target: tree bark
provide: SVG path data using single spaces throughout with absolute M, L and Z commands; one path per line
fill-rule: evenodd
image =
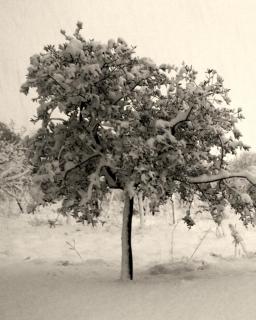
M 134 199 L 130 197 L 128 192 L 124 190 L 124 208 L 123 215 L 122 236 L 122 251 L 121 272 L 121 280 L 125 281 L 126 280 L 132 280 L 133 278 L 133 264 L 132 247 L 131 243 L 132 227 L 133 205 Z

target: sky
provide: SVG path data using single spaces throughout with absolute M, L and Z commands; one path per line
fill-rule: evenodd
M 29 64 L 29 56 L 41 52 L 46 44 L 59 44 L 64 40 L 59 31 L 64 28 L 68 33 L 72 33 L 78 20 L 84 23 L 83 35 L 88 38 L 103 42 L 111 38 L 123 37 L 129 44 L 137 47 L 136 51 L 139 56 L 149 57 L 157 63 L 167 63 L 179 65 L 184 61 L 195 68 L 201 76 L 209 68 L 216 69 L 224 79 L 225 86 L 231 90 L 232 107 L 241 107 L 246 118 L 239 126 L 243 134 L 243 141 L 252 146 L 256 151 L 256 130 L 254 129 L 256 117 L 256 19 L 256 1 L 250 0 L 122 0 L 0 0 L 0 120 L 8 123 L 11 119 L 15 121 L 17 127 L 26 126 L 29 131 L 33 130 L 33 124 L 29 121 L 35 113 L 37 105 L 31 102 L 31 97 L 25 96 L 19 93 L 20 86 L 25 80 L 26 70 Z

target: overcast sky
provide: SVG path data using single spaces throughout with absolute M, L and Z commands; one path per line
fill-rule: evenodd
M 36 105 L 30 102 L 29 98 L 19 94 L 19 87 L 25 80 L 26 69 L 28 65 L 30 56 L 41 51 L 45 44 L 58 44 L 64 39 L 58 30 L 64 29 L 68 32 L 72 32 L 78 19 L 84 23 L 83 35 L 87 38 L 92 38 L 104 42 L 111 38 L 123 37 L 130 45 L 137 45 L 137 55 L 150 57 L 157 63 L 167 63 L 180 65 L 183 60 L 202 73 L 208 68 L 215 68 L 225 80 L 225 86 L 231 89 L 232 106 L 243 108 L 246 119 L 240 127 L 244 136 L 244 141 L 256 149 L 256 9 L 256 0 L 251 0 L 0 0 L 0 121 L 8 122 L 11 118 L 20 126 L 33 127 L 29 120 L 35 113 Z

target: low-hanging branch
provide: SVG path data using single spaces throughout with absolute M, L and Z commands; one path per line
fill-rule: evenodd
M 252 185 L 256 186 L 256 175 L 255 177 L 247 171 L 234 172 L 230 172 L 223 170 L 219 173 L 214 175 L 209 175 L 205 174 L 195 177 L 188 177 L 186 178 L 187 182 L 192 183 L 199 184 L 204 183 L 215 182 L 232 178 L 243 178 L 248 180 Z

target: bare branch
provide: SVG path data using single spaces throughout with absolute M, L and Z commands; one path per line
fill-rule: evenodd
M 9 196 L 15 199 L 18 197 L 13 193 L 2 186 L 1 185 L 0 190 L 1 190 Z

